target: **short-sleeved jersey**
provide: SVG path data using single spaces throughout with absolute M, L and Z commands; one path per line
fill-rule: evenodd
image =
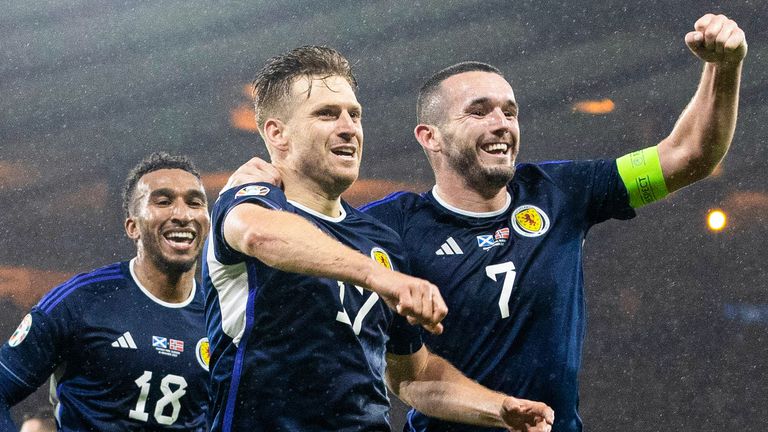
M 626 219 L 635 216 L 613 161 L 585 161 L 520 165 L 508 187 L 507 203 L 503 209 L 490 213 L 471 213 L 454 208 L 439 198 L 439 190 L 418 195 L 400 192 L 366 206 L 362 210 L 383 221 L 402 236 L 411 274 L 432 281 L 440 289 L 450 311 L 444 321 L 445 332 L 439 336 L 425 335 L 424 341 L 431 350 L 447 359 L 468 376 L 488 387 L 517 397 L 545 402 L 555 410 L 554 432 L 573 432 L 582 430 L 578 412 L 578 378 L 585 327 L 585 305 L 583 293 L 582 245 L 590 226 L 610 218 Z M 484 429 L 438 421 L 411 410 L 406 429 L 416 431 L 464 431 Z
M 157 430 L 202 431 L 206 429 L 208 386 L 207 357 L 208 343 L 205 332 L 204 299 L 199 289 L 195 288 L 187 301 L 176 304 L 166 303 L 156 298 L 137 281 L 132 261 L 113 264 L 75 277 L 50 291 L 29 313 L 9 341 L 0 349 L 0 373 L 31 393 L 52 375 L 51 396 L 57 401 L 56 414 L 59 429 L 63 431 L 153 431 Z
M 385 353 L 410 354 L 422 347 L 420 332 L 399 316 L 393 314 L 376 294 L 346 282 L 280 271 L 233 249 L 224 241 L 223 228 L 226 213 L 239 204 L 252 203 L 302 216 L 330 236 L 393 269 L 403 269 L 400 237 L 383 224 L 343 203 L 342 216 L 330 218 L 287 200 L 280 190 L 265 184 L 250 184 L 225 192 L 214 205 L 211 234 L 206 245 L 203 281 L 205 291 L 209 337 L 211 341 L 212 431 L 389 431 L 388 417 L 389 401 L 384 381 Z M 308 241 L 319 234 L 313 230 L 305 233 Z

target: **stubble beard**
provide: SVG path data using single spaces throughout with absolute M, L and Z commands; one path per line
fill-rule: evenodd
M 453 170 L 461 175 L 468 187 L 472 189 L 491 196 L 495 195 L 500 189 L 505 188 L 508 183 L 512 180 L 515 170 L 514 164 L 511 166 L 500 166 L 486 167 L 481 164 L 473 146 L 466 146 L 457 151 L 450 151 L 447 155 L 448 163 Z M 456 148 L 452 144 L 450 148 Z
M 179 277 L 184 273 L 191 271 L 194 267 L 197 261 L 198 254 L 195 254 L 195 259 L 175 260 L 167 259 L 160 247 L 160 239 L 157 234 L 146 232 L 142 232 L 141 237 L 144 252 L 147 258 L 163 273 L 171 277 Z

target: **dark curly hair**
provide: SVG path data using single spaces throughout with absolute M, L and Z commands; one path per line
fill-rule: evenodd
M 187 156 L 179 155 L 171 155 L 165 152 L 154 152 L 145 158 L 129 172 L 124 183 L 122 191 L 123 209 L 125 217 L 129 217 L 131 213 L 131 209 L 133 201 L 133 197 L 136 185 L 141 178 L 145 175 L 152 172 L 163 169 L 180 169 L 190 173 L 200 180 L 200 175 L 195 166 Z

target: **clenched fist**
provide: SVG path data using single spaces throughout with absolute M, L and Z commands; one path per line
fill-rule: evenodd
M 695 30 L 685 35 L 685 42 L 689 49 L 698 57 L 706 62 L 724 65 L 737 65 L 743 60 L 747 53 L 747 44 L 744 32 L 738 26 L 736 22 L 723 15 L 707 14 L 697 20 L 694 26 Z

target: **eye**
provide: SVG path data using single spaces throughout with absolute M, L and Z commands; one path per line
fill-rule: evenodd
M 324 109 L 317 111 L 316 114 L 319 118 L 324 119 L 334 119 L 337 117 L 337 113 L 333 110 L 329 109 Z
M 193 199 L 187 202 L 187 203 L 190 207 L 199 208 L 205 207 L 206 204 L 204 200 L 200 199 Z
M 470 107 L 467 111 L 468 114 L 472 116 L 481 117 L 485 116 L 487 114 L 486 110 L 482 107 Z

